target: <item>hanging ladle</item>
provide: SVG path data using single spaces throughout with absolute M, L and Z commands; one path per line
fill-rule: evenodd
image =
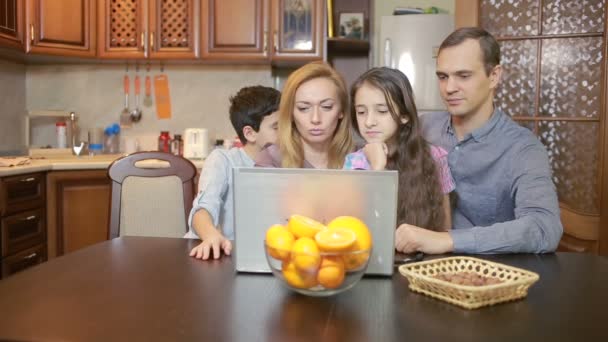
M 140 104 L 139 100 L 140 96 L 140 78 L 138 74 L 135 77 L 134 85 L 135 87 L 135 101 L 136 107 L 131 112 L 131 118 L 133 122 L 138 122 L 141 120 L 142 114 L 142 109 L 140 108 Z

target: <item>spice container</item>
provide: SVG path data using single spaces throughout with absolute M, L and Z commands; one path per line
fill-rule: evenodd
M 158 139 L 158 150 L 162 152 L 170 153 L 170 145 L 171 139 L 168 131 L 161 131 L 161 133 Z
M 182 138 L 180 134 L 175 134 L 173 140 L 171 140 L 171 153 L 175 155 L 182 156 L 183 154 L 183 142 Z
M 56 132 L 57 144 L 57 148 L 67 148 L 67 127 L 65 122 L 63 121 L 59 121 L 57 122 L 56 123 Z

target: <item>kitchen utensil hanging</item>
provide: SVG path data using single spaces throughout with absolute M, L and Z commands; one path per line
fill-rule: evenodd
M 154 83 L 156 103 L 157 115 L 158 119 L 171 119 L 171 108 L 169 86 L 168 76 L 163 73 L 164 69 L 162 62 L 161 65 L 161 74 L 154 77 Z
M 140 101 L 139 103 L 140 95 L 140 77 L 138 71 L 139 67 L 137 65 L 136 70 L 136 74 L 134 82 L 135 92 L 135 109 L 132 110 L 130 114 L 131 116 L 131 120 L 136 123 L 140 121 L 142 116 L 142 110 L 140 107 Z
M 120 114 L 120 120 L 119 120 L 121 128 L 130 128 L 132 125 L 131 117 L 129 108 L 129 86 L 130 80 L 128 74 L 128 65 L 127 63 L 126 72 L 123 78 L 123 87 L 125 98 L 124 107 Z
M 151 93 L 151 89 L 152 85 L 151 78 L 149 74 L 150 68 L 150 64 L 149 61 L 146 67 L 145 88 L 145 96 L 143 101 L 143 105 L 146 107 L 151 107 L 153 104 Z

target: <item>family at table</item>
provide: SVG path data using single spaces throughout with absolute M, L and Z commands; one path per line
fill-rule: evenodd
M 409 79 L 399 70 L 384 67 L 371 69 L 359 76 L 349 91 L 341 75 L 326 63 L 310 63 L 293 72 L 288 78 L 282 92 L 264 86 L 251 86 L 240 89 L 230 100 L 230 120 L 244 146 L 228 150 L 216 149 L 207 158 L 200 177 L 199 188 L 188 222 L 187 238 L 199 238 L 203 241 L 191 250 L 190 255 L 198 259 L 217 259 L 223 254 L 230 255 L 234 236 L 232 185 L 232 169 L 239 167 L 262 167 L 383 170 L 397 170 L 399 179 L 395 249 L 402 253 L 423 252 L 428 254 L 461 253 L 543 253 L 555 251 L 563 232 L 556 193 L 546 149 L 532 132 L 516 123 L 492 102 L 501 78 L 500 47 L 495 38 L 482 28 L 470 27 L 456 30 L 443 41 L 438 51 L 436 73 L 439 89 L 447 111 L 418 115 Z M 356 149 L 353 129 L 364 141 L 364 145 Z

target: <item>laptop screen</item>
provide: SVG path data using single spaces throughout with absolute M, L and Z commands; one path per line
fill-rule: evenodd
M 234 168 L 233 173 L 234 184 L 235 260 L 237 272 L 270 272 L 264 253 L 264 240 L 266 230 L 274 224 L 286 224 L 289 217 L 294 214 L 307 216 L 325 224 L 339 216 L 354 216 L 365 222 L 372 234 L 373 244 L 372 254 L 366 274 L 392 275 L 393 271 L 394 245 L 394 233 L 396 226 L 397 189 L 398 179 L 396 171 L 361 171 L 305 169 L 255 168 Z

